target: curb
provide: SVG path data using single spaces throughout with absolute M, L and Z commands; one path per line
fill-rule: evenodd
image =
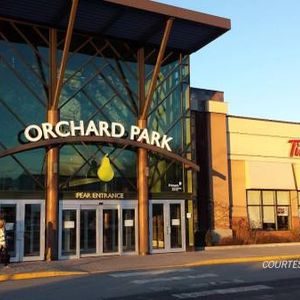
M 89 273 L 87 272 L 74 272 L 54 271 L 45 271 L 43 272 L 38 272 L 24 273 L 8 274 L 0 275 L 0 282 L 9 281 L 23 280 L 30 279 L 34 279 L 45 278 L 54 277 L 71 276 L 82 275 L 86 275 Z
M 278 243 L 260 244 L 242 245 L 233 245 L 215 246 L 207 246 L 203 248 L 203 250 L 208 251 L 222 250 L 233 249 L 242 249 L 261 248 L 265 248 L 282 247 L 295 246 L 299 246 L 300 248 L 300 242 L 293 242 L 289 243 Z
M 132 272 L 140 270 L 167 269 L 183 267 L 188 267 L 207 266 L 212 265 L 233 264 L 268 261 L 300 259 L 300 254 L 293 255 L 287 255 L 265 256 L 259 256 L 236 258 L 211 259 L 182 264 L 164 265 L 155 266 L 147 267 L 138 267 L 134 269 L 130 268 L 125 268 L 121 270 L 111 270 L 103 271 L 105 270 L 88 272 L 79 271 L 75 272 L 51 271 L 39 272 L 10 274 L 0 275 L 0 282 L 22 280 L 31 279 L 48 278 L 52 277 L 75 276 L 79 276 L 97 274 L 106 274 L 110 273 L 132 271 Z
M 246 263 L 255 262 L 272 261 L 279 260 L 293 260 L 300 259 L 300 254 L 296 254 L 294 255 L 287 255 L 265 256 L 258 256 L 238 258 L 211 259 L 203 260 L 190 263 L 179 264 L 167 265 L 163 265 L 147 267 L 138 267 L 134 269 L 130 268 L 119 270 L 96 271 L 88 272 L 89 275 L 96 274 L 105 274 L 118 272 L 122 272 L 147 270 L 151 270 L 166 269 L 190 267 L 205 266 L 213 265 L 232 264 Z
M 257 262 L 267 261 L 280 260 L 285 260 L 300 259 L 300 254 L 297 254 L 293 255 L 285 255 L 265 256 L 256 256 L 250 257 L 234 258 L 214 259 L 207 260 L 184 264 L 188 267 L 195 266 L 205 266 L 209 265 L 228 264 L 236 264 L 240 263 Z

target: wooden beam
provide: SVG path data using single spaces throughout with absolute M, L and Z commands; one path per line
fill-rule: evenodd
M 63 83 L 64 75 L 67 62 L 68 58 L 70 45 L 75 21 L 78 4 L 78 0 L 73 0 L 69 19 L 66 36 L 64 46 L 62 58 L 57 82 L 54 96 L 52 106 L 52 110 L 56 110 L 58 107 L 59 100 Z
M 45 257 L 47 261 L 54 260 L 58 258 L 58 219 L 58 188 L 58 174 L 59 152 L 58 146 L 48 149 L 47 154 L 47 158 L 46 165 L 47 163 L 46 184 L 46 244 Z M 48 121 L 52 124 L 56 124 L 59 119 L 59 110 L 48 110 Z
M 143 148 L 154 153 L 161 155 L 171 160 L 174 160 L 184 164 L 186 168 L 190 168 L 196 171 L 199 171 L 199 166 L 192 161 L 185 158 L 180 155 L 161 148 L 156 146 L 128 139 L 120 138 L 116 138 L 104 136 L 71 136 L 63 138 L 56 138 L 29 143 L 12 148 L 0 152 L 0 158 L 10 155 L 44 147 L 52 147 L 56 145 L 72 144 L 74 143 L 81 144 L 82 142 L 89 143 L 94 143 L 100 144 L 100 143 L 121 145 L 122 146 L 128 146 L 134 148 Z M 140 127 L 142 122 L 139 122 Z
M 139 235 L 139 255 L 146 255 L 150 253 L 149 244 L 149 203 L 148 170 L 148 153 L 147 149 L 139 147 L 137 150 L 138 174 L 137 178 L 138 194 L 138 213 Z M 141 128 L 146 128 L 146 120 L 139 120 L 138 125 Z
M 138 175 L 137 173 L 138 211 L 138 217 L 139 239 L 138 237 L 139 245 L 139 255 L 145 255 L 149 254 L 149 203 L 148 180 L 148 150 L 140 147 L 137 150 L 137 161 L 138 169 L 137 167 Z M 145 102 L 145 53 L 144 48 L 140 48 L 137 55 L 138 61 L 138 82 L 139 109 L 143 109 Z M 147 128 L 147 120 L 138 120 L 138 126 L 141 128 Z
M 52 28 L 49 31 L 50 46 L 49 49 L 50 53 L 49 54 L 49 66 L 50 70 L 49 75 L 49 89 L 48 106 L 48 110 L 52 110 L 51 109 L 53 105 L 53 101 L 55 93 L 57 82 L 57 30 Z
M 174 18 L 169 18 L 167 21 L 165 28 L 164 33 L 160 47 L 156 63 L 153 72 L 151 82 L 149 88 L 149 89 L 145 102 L 144 106 L 142 109 L 139 119 L 142 120 L 146 120 L 147 118 L 148 113 L 152 100 L 154 92 L 156 88 L 157 80 L 160 71 L 162 60 L 163 60 L 166 48 L 169 38 L 171 30 L 174 20 Z
M 58 146 L 54 144 L 54 147 L 49 147 L 46 157 L 47 172 L 46 173 L 46 236 L 45 255 L 45 259 L 49 261 L 57 259 L 58 241 L 58 172 L 59 150 Z M 50 28 L 49 33 L 49 83 L 48 109 L 47 116 L 47 121 L 54 125 L 59 121 L 59 110 L 51 110 L 57 82 L 57 30 Z

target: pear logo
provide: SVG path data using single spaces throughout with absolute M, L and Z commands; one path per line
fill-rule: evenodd
M 100 180 L 106 182 L 108 182 L 112 180 L 114 176 L 114 172 L 107 154 L 102 158 L 100 166 L 97 172 L 97 174 Z

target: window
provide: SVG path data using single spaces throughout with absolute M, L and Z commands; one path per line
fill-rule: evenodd
M 262 190 L 247 190 L 247 204 L 249 221 L 251 229 L 274 230 L 289 230 L 290 195 L 289 191 Z M 299 205 L 299 214 L 300 212 L 300 192 L 298 197 Z

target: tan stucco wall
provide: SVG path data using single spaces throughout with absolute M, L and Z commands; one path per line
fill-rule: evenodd
M 232 160 L 230 163 L 231 178 L 230 179 L 231 184 L 232 206 L 232 216 L 233 218 L 238 217 L 247 217 L 246 198 L 245 174 L 245 163 L 244 161 Z
M 226 229 L 229 228 L 229 212 L 228 169 L 228 162 L 226 153 L 228 153 L 227 144 L 227 137 L 225 133 L 227 128 L 226 119 L 226 115 L 219 113 L 210 113 L 209 123 L 210 136 L 211 160 L 210 162 L 211 166 L 210 170 L 211 174 L 212 182 L 211 186 L 212 190 L 213 214 L 212 216 L 213 218 L 214 228 Z
M 228 158 L 230 163 L 231 175 L 231 181 L 230 186 L 231 190 L 232 214 L 232 222 L 233 228 L 242 218 L 247 218 L 246 199 L 246 192 L 247 188 L 267 189 L 284 189 L 291 190 L 291 224 L 293 230 L 299 228 L 297 189 L 300 185 L 300 157 L 290 157 L 291 144 L 287 142 L 291 139 L 300 139 L 300 123 L 295 123 L 281 122 L 234 117 L 227 117 L 227 127 L 228 149 L 229 147 Z M 276 233 L 265 233 L 269 235 L 282 236 L 288 235 L 288 232 L 280 232 Z M 263 233 L 258 234 L 263 236 Z
M 229 146 L 229 155 L 230 159 L 252 161 L 271 161 L 293 163 L 300 164 L 300 158 L 292 158 L 289 156 L 291 147 L 291 144 L 287 142 L 291 139 L 300 139 L 300 123 L 289 123 L 264 120 L 241 118 L 228 116 L 227 120 L 228 124 Z
M 292 191 L 291 194 L 291 206 L 292 216 L 291 214 L 292 222 L 292 228 L 296 228 L 299 227 L 300 223 L 298 208 L 298 198 L 297 191 Z

